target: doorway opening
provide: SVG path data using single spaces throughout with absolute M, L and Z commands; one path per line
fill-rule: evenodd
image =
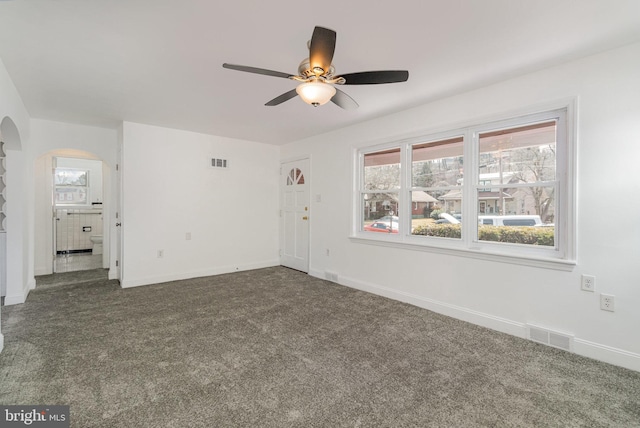
M 109 204 L 111 197 L 111 168 L 100 157 L 90 152 L 74 149 L 55 149 L 37 157 L 34 164 L 35 197 L 34 270 L 37 288 L 46 275 L 99 269 L 108 272 L 111 257 L 110 253 Z
M 4 304 L 4 298 L 7 293 L 6 286 L 7 288 L 6 268 L 7 264 L 6 260 L 7 254 L 6 231 L 6 212 L 7 208 L 6 203 L 6 157 L 5 153 L 4 142 L 0 141 L 0 294 L 1 304 Z
M 54 243 L 54 254 L 53 273 L 59 273 L 103 268 L 103 241 L 103 166 L 101 160 L 55 156 L 52 161 L 52 187 Z

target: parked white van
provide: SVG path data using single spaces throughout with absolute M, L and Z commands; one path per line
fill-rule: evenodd
M 488 215 L 490 216 L 479 216 L 478 219 L 480 225 L 507 226 L 542 226 L 543 224 L 539 215 L 516 215 L 494 216 Z

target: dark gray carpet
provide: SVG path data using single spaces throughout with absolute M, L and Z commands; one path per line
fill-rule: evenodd
M 292 270 L 279 267 L 122 290 L 116 281 L 101 280 L 38 288 L 31 293 L 26 304 L 2 308 L 5 349 L 0 356 L 0 403 L 5 404 L 70 404 L 73 427 L 83 427 L 417 427 L 640 427 L 640 373 L 601 363 L 435 314 L 429 311 L 323 281 Z

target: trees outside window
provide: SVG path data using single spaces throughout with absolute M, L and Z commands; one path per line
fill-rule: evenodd
M 89 171 L 70 168 L 56 168 L 54 176 L 55 194 L 55 205 L 86 205 L 88 200 Z
M 527 255 L 530 249 L 552 257 L 562 258 L 572 254 L 573 228 L 568 222 L 572 217 L 573 207 L 569 204 L 573 190 L 573 142 L 567 138 L 567 108 L 458 129 L 432 138 L 420 137 L 378 149 L 363 149 L 359 151 L 358 192 L 359 221 L 356 232 L 365 235 L 363 227 L 374 220 L 397 216 L 400 233 L 392 237 L 370 237 L 374 239 L 394 240 L 417 245 L 451 245 L 465 249 L 516 252 L 522 247 Z

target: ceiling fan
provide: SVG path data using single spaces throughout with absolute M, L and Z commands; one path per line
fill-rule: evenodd
M 276 77 L 291 79 L 302 83 L 295 88 L 273 99 L 264 105 L 269 106 L 276 106 L 298 95 L 307 103 L 315 107 L 325 104 L 330 101 L 344 109 L 355 109 L 359 105 L 348 95 L 333 85 L 360 85 L 404 82 L 408 80 L 408 71 L 403 70 L 370 71 L 345 74 L 336 76 L 332 61 L 335 49 L 336 37 L 336 32 L 327 28 L 316 26 L 311 39 L 308 43 L 310 55 L 301 62 L 298 68 L 298 75 L 293 75 L 286 73 L 265 69 L 247 66 L 224 63 L 223 67 L 228 69 Z

